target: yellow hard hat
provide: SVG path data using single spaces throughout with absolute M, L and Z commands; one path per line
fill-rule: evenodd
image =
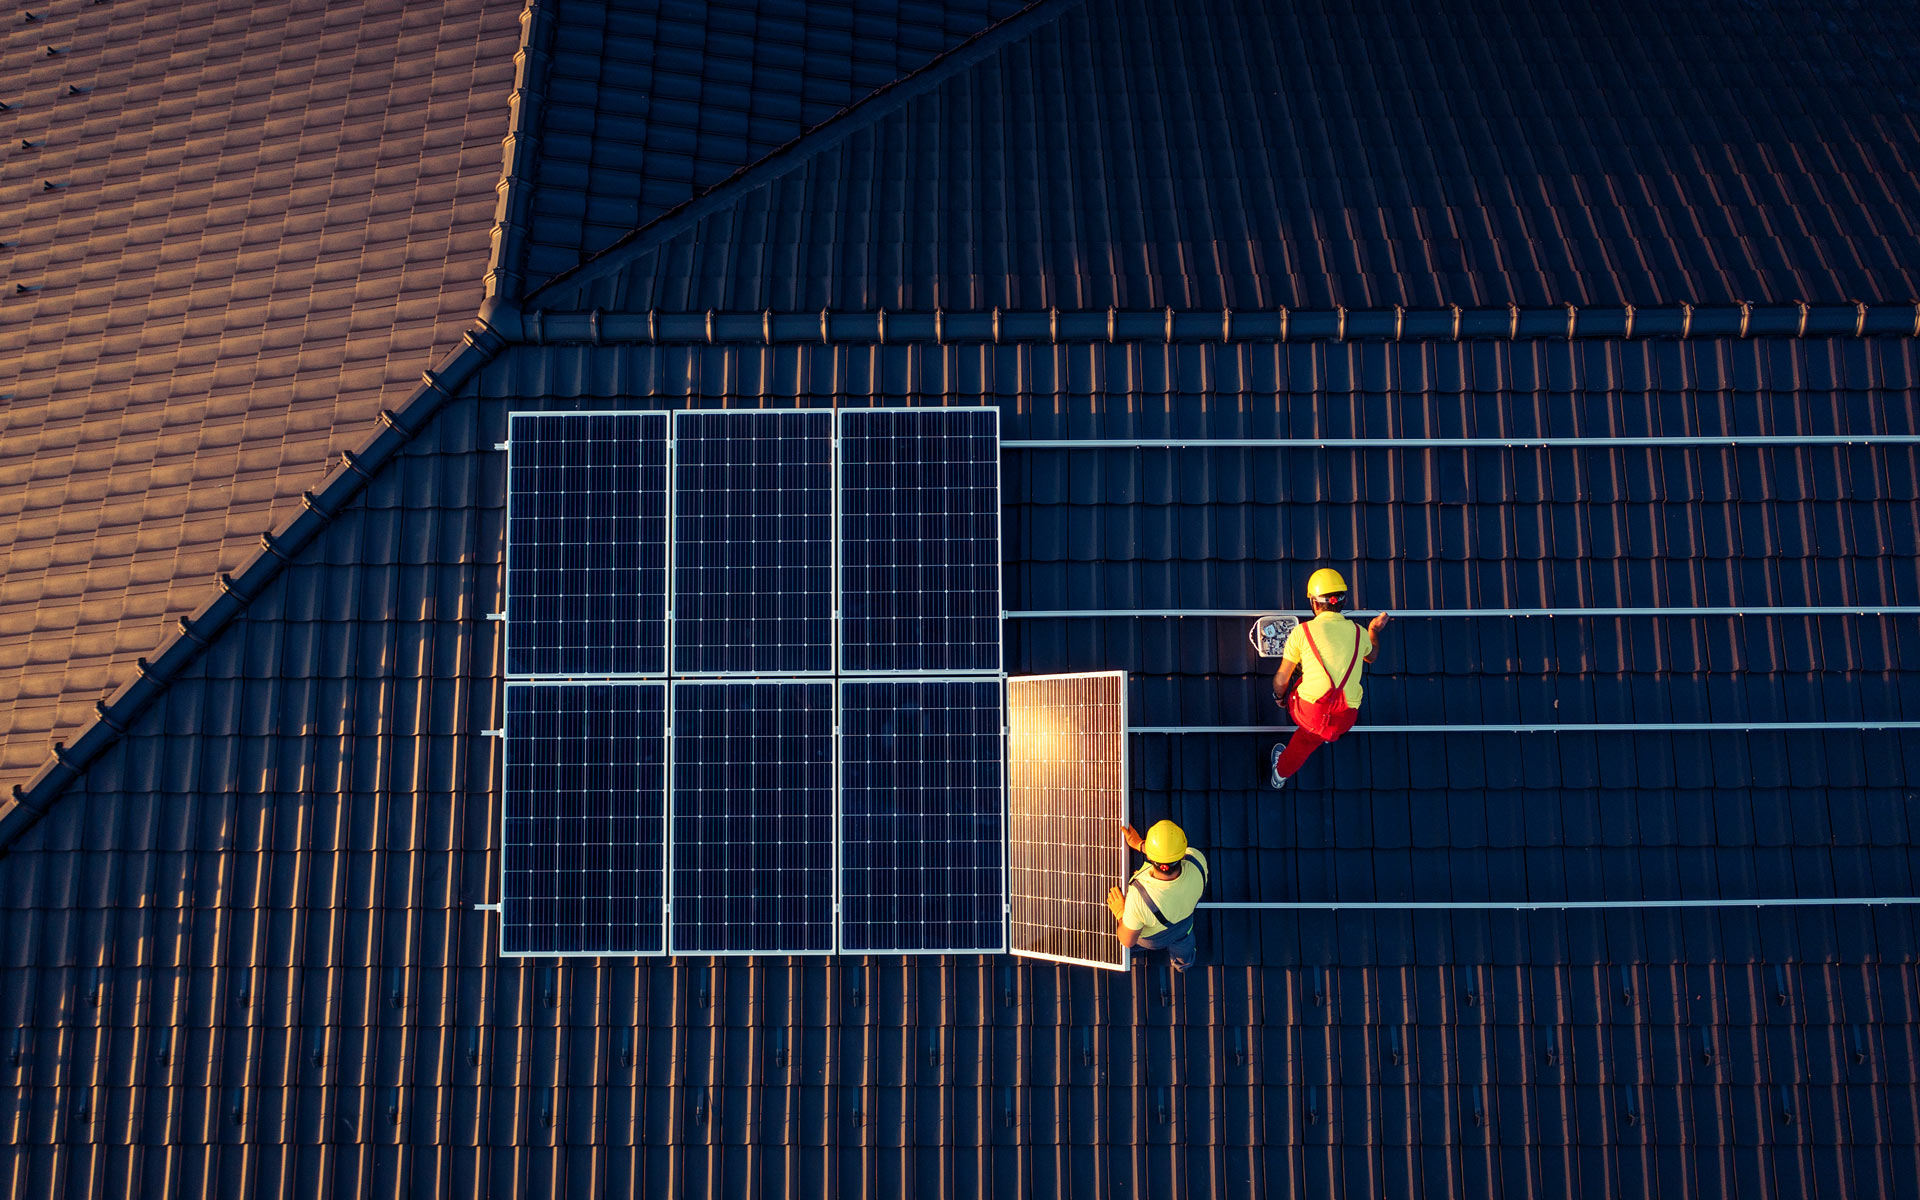
M 1311 598 L 1315 599 L 1335 594 L 1345 594 L 1349 589 L 1347 583 L 1339 572 L 1330 568 L 1321 568 L 1313 573 L 1308 582 L 1307 595 Z
M 1148 859 L 1158 865 L 1179 862 L 1189 846 L 1186 837 L 1181 828 L 1169 820 L 1160 820 L 1152 826 L 1145 837 L 1142 849 Z

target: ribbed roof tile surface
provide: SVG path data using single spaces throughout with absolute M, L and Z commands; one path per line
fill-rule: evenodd
M 950 3 L 888 0 L 673 0 L 656 4 L 561 1 L 543 117 L 525 267 L 529 290 L 575 268 L 624 237 L 871 94 L 916 70 L 1025 5 L 1028 0 L 956 0 Z
M 256 551 L 260 534 L 282 524 L 340 451 L 365 441 L 375 415 L 410 390 L 423 367 L 454 344 L 480 304 L 518 31 L 518 4 L 462 0 L 423 9 L 385 0 L 346 3 L 55 1 L 8 14 L 0 40 L 0 398 L 0 783 L 10 788 L 46 759 L 50 737 L 70 737 L 163 639 L 172 621 L 200 606 L 218 576 Z
M 550 307 L 682 310 L 1231 308 L 1639 304 L 1748 300 L 1906 299 L 1919 293 L 1919 86 L 1914 57 L 1889 48 L 1920 44 L 1913 9 L 1881 4 L 1833 11 L 1791 4 L 1434 7 L 1342 3 L 1128 2 L 1044 5 L 1020 36 L 933 67 L 868 116 L 835 126 L 755 169 L 749 185 L 689 208 L 545 295 Z
M 1006 347 L 962 370 L 953 347 L 512 348 L 408 446 L 5 859 L 0 1006 L 22 1031 L 14 1077 L 24 1106 L 15 1173 L 35 1189 L 73 1171 L 80 1145 L 141 1192 L 166 1178 L 196 1194 L 325 1182 L 336 1189 L 839 1194 L 866 1178 L 885 1191 L 1086 1195 L 1133 1192 L 1587 1195 L 1825 1190 L 1890 1194 L 1917 1146 L 1911 908 L 1213 913 L 1202 925 L 1211 964 L 1176 980 L 1157 962 L 1124 977 L 1010 959 L 559 961 L 499 959 L 488 900 L 497 882 L 497 687 L 501 496 L 498 452 L 508 411 L 525 407 L 821 404 L 807 380 L 834 379 L 843 404 L 998 399 L 1012 437 L 1089 404 L 1110 437 L 1152 433 L 1172 398 L 1164 382 L 1123 411 L 1072 388 L 1109 349 Z M 1910 894 L 1911 737 L 1784 735 L 1406 739 L 1366 732 L 1326 752 L 1282 800 L 1257 785 L 1258 740 L 1237 733 L 1136 739 L 1135 815 L 1178 817 L 1218 862 L 1216 899 L 1565 900 Z M 1238 620 L 1015 631 L 1012 669 L 1127 666 L 1141 724 L 1202 724 L 1251 691 Z M 1086 520 L 1229 507 L 1251 472 L 1208 466 L 1155 493 L 1140 488 L 1127 452 L 1014 451 L 1010 528 L 1105 494 Z M 1618 638 L 1584 621 L 1541 638 L 1523 669 L 1503 638 L 1462 641 L 1451 656 L 1460 696 L 1491 702 L 1524 677 L 1548 705 L 1588 693 Z M 1178 557 L 1230 561 L 1225 549 L 1126 536 L 1110 542 L 1097 571 L 1035 587 L 1030 543 L 1012 543 L 1009 605 L 1092 606 L 1122 584 L 1151 597 Z M 1346 405 L 1347 392 L 1199 392 L 1198 436 Z M 1436 628 L 1406 622 L 1379 666 L 1379 702 L 1442 707 L 1418 687 Z M 1138 347 L 1144 377 L 1178 379 L 1170 358 L 1200 354 L 1208 379 L 1242 378 L 1271 347 Z M 1432 543 L 1354 571 L 1394 603 L 1419 601 Z M 1236 551 L 1254 588 L 1301 568 L 1282 541 Z M 1817 668 L 1841 692 L 1886 674 L 1886 665 L 1832 661 Z M 1775 362 L 1796 372 L 1853 344 L 1806 342 Z M 1790 623 L 1748 617 L 1748 641 L 1787 645 Z M 1502 571 L 1532 575 L 1552 549 L 1509 550 Z M 1777 694 L 1801 674 L 1749 671 L 1753 695 Z M 1447 451 L 1402 450 L 1413 476 L 1440 471 Z M 1658 404 L 1650 381 L 1608 392 L 1612 405 Z M 892 379 L 973 379 L 954 390 L 893 389 Z M 1379 344 L 1348 349 L 1364 371 L 1401 352 Z M 1908 617 L 1849 626 L 1898 639 Z
M 701 960 L 502 960 L 491 913 L 498 892 L 497 726 L 504 472 L 497 446 L 520 409 L 997 403 L 1009 438 L 1874 435 L 1861 445 L 1006 451 L 1008 608 L 1281 608 L 1309 566 L 1334 558 L 1369 607 L 1912 607 L 1920 498 L 1912 338 L 475 344 L 470 382 L 417 393 L 352 501 L 304 519 L 310 538 L 41 819 L 0 818 L 0 1087 L 13 1089 L 0 1162 L 21 1194 L 1901 1196 L 1920 1178 L 1920 993 L 1913 905 L 1480 911 L 1213 911 L 1202 921 L 1208 964 L 1176 978 L 1159 961 L 1126 977 L 999 957 Z M 1761 304 L 1819 287 L 1896 287 L 1907 257 L 1899 188 L 1862 191 L 1858 221 L 1827 216 L 1835 184 L 1904 154 L 1902 12 L 1761 5 L 1753 19 L 1056 4 L 1020 16 L 767 168 L 809 186 L 858 177 L 878 197 L 774 212 L 875 216 L 878 241 L 842 237 L 823 226 L 667 228 L 677 217 L 547 297 L 559 305 L 982 303 L 908 246 L 977 253 L 1044 281 L 1091 245 L 1125 247 L 1126 304 L 1245 302 L 1240 260 L 1161 250 L 1240 212 L 1248 261 L 1283 260 L 1305 209 L 1236 207 L 1217 190 L 1112 224 L 1078 110 L 939 108 L 946 168 L 1008 193 L 1073 183 L 1046 223 L 982 225 L 964 236 L 915 226 L 920 158 L 887 152 L 835 174 L 900 115 L 989 70 L 1007 95 L 1058 98 L 1063 49 L 1130 71 L 1102 86 L 1147 148 L 1203 156 L 1154 195 L 1217 181 L 1223 163 L 1275 193 L 1306 176 L 1187 116 L 1222 98 L 1266 94 L 1194 66 L 1284 45 L 1287 96 L 1315 96 L 1329 153 L 1460 144 L 1448 185 L 1488 196 L 1453 274 L 1427 272 L 1435 301 L 1536 303 L 1501 265 L 1522 245 L 1646 304 L 1721 273 Z M 1741 730 L 1759 720 L 1915 718 L 1914 614 L 1406 619 L 1370 679 L 1365 723 L 1720 722 L 1709 732 L 1381 733 L 1376 727 L 1325 751 L 1279 796 L 1260 783 L 1267 734 L 1184 732 L 1135 738 L 1134 816 L 1175 816 L 1216 861 L 1216 900 L 1545 903 L 1913 895 L 1910 814 L 1920 771 L 1912 730 Z M 1745 201 L 1653 187 L 1632 222 L 1546 234 L 1530 194 L 1492 186 L 1562 144 L 1621 179 L 1679 128 L 1751 147 L 1741 123 L 1772 122 L 1768 161 L 1806 161 L 1849 128 L 1854 166 L 1781 178 L 1808 227 L 1769 244 L 1738 232 Z M 1125 666 L 1137 724 L 1270 724 L 1239 618 L 1012 620 L 1012 670 Z M 1482 106 L 1450 126 L 1343 117 L 1385 95 L 1353 63 L 1393 60 L 1453 80 L 1432 102 Z M 789 76 L 760 99 L 738 77 L 735 51 L 707 54 L 699 102 L 722 112 L 789 111 Z M 1385 303 L 1401 285 L 1369 256 L 1297 294 Z M 556 42 L 577 47 L 641 10 L 559 8 Z M 181 471 L 234 478 L 243 460 L 227 443 L 181 441 Z M 530 235 L 570 247 L 595 184 Z M 1788 66 L 1839 82 L 1817 96 L 1774 95 L 1769 81 Z M 672 264 L 686 293 L 593 290 Z M 1667 70 L 1707 32 L 1726 71 Z M 1055 156 L 1004 158 L 992 132 L 1066 148 Z M 1652 70 L 1655 85 L 1589 77 L 1588 61 Z M 1284 38 L 1228 43 L 1221 31 L 1290 22 Z M 751 213 L 751 171 L 713 209 Z M 1887 257 L 1836 255 L 1872 228 Z

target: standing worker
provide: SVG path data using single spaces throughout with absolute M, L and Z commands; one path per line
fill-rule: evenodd
M 1129 848 L 1143 853 L 1149 861 L 1129 879 L 1124 896 L 1121 887 L 1110 888 L 1107 904 L 1119 923 L 1116 933 L 1122 946 L 1167 951 L 1174 970 L 1185 971 L 1197 958 L 1194 913 L 1206 885 L 1208 867 L 1205 855 L 1189 847 L 1183 830 L 1168 819 L 1153 824 L 1144 840 L 1131 826 L 1122 826 L 1122 835 Z
M 1283 647 L 1282 662 L 1273 679 L 1273 699 L 1291 715 L 1298 729 L 1289 741 L 1272 747 L 1269 786 L 1282 789 L 1321 744 L 1337 740 L 1353 725 L 1363 698 L 1363 664 L 1371 663 L 1378 653 L 1380 633 L 1390 618 L 1382 611 L 1363 629 L 1342 614 L 1349 586 L 1335 569 L 1320 568 L 1310 578 L 1307 591 L 1314 618 L 1295 627 Z

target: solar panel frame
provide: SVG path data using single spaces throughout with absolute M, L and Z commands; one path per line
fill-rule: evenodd
M 837 439 L 832 408 L 797 408 L 791 409 L 674 409 L 670 455 L 670 496 L 668 605 L 669 619 L 667 674 L 675 678 L 833 677 L 838 660 L 839 564 L 834 536 L 839 504 Z M 819 543 L 826 553 L 826 583 L 819 595 L 825 599 L 826 636 L 816 665 L 793 666 L 764 656 L 722 666 L 687 662 L 683 655 L 733 652 L 743 656 L 770 655 L 766 648 L 750 641 L 743 647 L 701 642 L 693 635 L 702 628 L 697 622 L 739 626 L 749 619 L 737 616 L 722 623 L 713 618 L 689 616 L 687 596 L 705 594 L 683 592 L 683 571 L 711 569 L 691 566 L 698 556 L 681 534 L 683 518 L 691 520 L 709 514 L 695 514 L 684 501 L 682 473 L 689 465 L 685 447 L 698 437 L 685 431 L 693 421 L 707 420 L 782 422 L 810 418 L 824 424 L 826 476 L 823 489 L 828 506 Z M 774 650 L 789 649 L 801 643 L 773 643 Z M 735 590 L 728 595 L 751 594 Z M 777 596 L 794 593 L 758 593 Z M 802 468 L 815 464 L 790 464 Z M 810 570 L 810 564 L 795 569 Z
M 664 957 L 670 952 L 669 929 L 670 825 L 671 738 L 669 732 L 669 688 L 666 680 L 605 680 L 583 681 L 553 680 L 509 680 L 504 684 L 501 737 L 502 747 L 500 831 L 498 953 L 502 958 L 551 957 L 605 958 L 610 957 Z M 515 925 L 512 920 L 515 898 L 513 860 L 517 848 L 524 849 L 529 843 L 515 841 L 508 835 L 514 821 L 514 720 L 516 699 L 536 690 L 585 692 L 595 688 L 651 690 L 659 697 L 660 728 L 656 738 L 660 748 L 658 798 L 660 859 L 657 873 L 658 899 L 637 892 L 633 899 L 641 904 L 658 904 L 658 946 L 652 949 L 609 942 L 587 948 L 555 949 L 548 945 L 515 945 L 512 935 L 551 926 Z M 518 819 L 539 819 L 538 813 Z
M 828 717 L 827 836 L 806 844 L 827 847 L 831 854 L 826 868 L 806 867 L 806 871 L 825 869 L 829 881 L 824 919 L 820 924 L 828 933 L 825 945 L 767 945 L 738 948 L 718 948 L 683 944 L 682 929 L 692 922 L 685 917 L 687 893 L 674 887 L 674 880 L 682 865 L 680 856 L 688 843 L 674 834 L 685 812 L 681 802 L 680 769 L 697 759 L 693 752 L 670 753 L 667 782 L 668 802 L 668 834 L 667 845 L 668 953 L 674 956 L 741 957 L 755 955 L 807 956 L 839 953 L 837 910 L 839 903 L 840 848 L 838 838 L 832 835 L 837 823 L 839 787 L 837 742 L 839 717 L 837 688 L 832 677 L 778 678 L 696 678 L 672 680 L 669 708 L 669 746 L 688 751 L 689 743 L 683 741 L 684 726 L 682 697 L 688 689 L 749 689 L 798 687 L 820 690 Z M 700 899 L 738 900 L 739 893 Z M 736 817 L 754 817 L 754 813 L 735 813 Z M 711 819 L 712 813 L 687 819 Z
M 994 406 L 883 406 L 836 409 L 834 555 L 836 583 L 836 664 L 839 676 L 848 677 L 1004 675 L 1004 587 L 1002 485 L 1000 454 L 1000 410 Z M 943 641 L 917 643 L 918 658 L 885 666 L 853 665 L 853 657 L 898 649 L 900 643 L 862 643 L 857 631 L 863 623 L 881 624 L 891 618 L 849 615 L 847 511 L 849 487 L 846 458 L 850 424 L 865 416 L 941 417 L 987 417 L 994 451 L 985 461 L 991 469 L 992 554 L 990 558 L 993 575 L 991 614 L 993 634 L 991 640 L 967 645 L 991 645 L 991 663 L 961 666 L 941 659 L 931 648 L 953 645 Z M 872 595 L 930 594 L 876 591 Z M 960 620 L 981 619 L 977 614 Z M 897 434 L 895 440 L 910 440 Z M 946 591 L 931 594 L 951 595 Z
M 997 676 L 934 676 L 847 677 L 839 680 L 836 749 L 836 919 L 838 953 L 905 955 L 1005 953 L 1007 946 L 1007 844 L 1005 708 L 1004 682 Z M 850 887 L 851 876 L 882 869 L 879 865 L 855 864 L 848 836 L 849 796 L 857 791 L 849 779 L 858 772 L 849 747 L 865 736 L 858 714 L 889 710 L 854 698 L 860 690 L 908 687 L 918 685 L 981 688 L 992 698 L 992 728 L 995 758 L 991 765 L 993 816 L 999 828 L 990 841 L 997 849 L 993 871 L 997 881 L 991 920 L 971 922 L 976 928 L 990 923 L 995 932 L 991 941 L 965 945 L 894 945 L 868 944 L 871 939 L 850 935 L 856 926 L 879 925 L 878 921 L 855 921 L 854 914 L 866 896 Z M 979 737 L 979 729 L 958 731 L 936 730 L 932 736 Z M 952 813 L 947 818 L 963 822 L 979 814 Z M 934 896 L 923 896 L 916 903 L 929 907 L 937 902 Z M 904 929 L 915 924 L 904 915 L 896 921 Z M 927 838 L 918 844 L 932 846 L 937 842 Z M 912 908 L 917 901 L 910 897 L 904 907 Z M 923 874 L 941 869 L 923 866 Z M 938 914 L 922 913 L 929 920 Z
M 1104 901 L 1107 887 L 1124 884 L 1129 876 L 1128 850 L 1116 827 L 1112 832 L 1114 877 L 1101 879 L 1088 903 L 1099 901 L 1093 928 L 1068 931 L 1103 949 L 1111 946 L 1117 953 L 1117 960 L 1020 948 L 1022 893 L 1019 889 L 1025 866 L 1019 848 L 1030 843 L 1017 839 L 1017 827 L 1022 818 L 1017 771 L 1025 748 L 1015 690 L 1020 684 L 1102 679 L 1115 681 L 1114 712 L 1112 722 L 1117 791 L 1117 825 L 1127 822 L 1131 796 L 1128 736 L 1127 675 L 1123 670 L 1008 677 L 1006 681 L 1007 745 L 1007 887 L 1009 900 L 1008 933 L 1010 952 L 1017 956 L 1125 972 L 1131 968 L 1131 951 L 1119 943 Z M 1097 846 L 1090 838 L 1084 845 L 1097 851 Z M 1043 929 L 1048 927 L 1031 923 L 1025 927 Z
M 672 414 L 667 410 L 616 409 L 577 411 L 520 411 L 508 413 L 507 478 L 503 540 L 503 583 L 501 617 L 503 628 L 503 675 L 507 680 L 565 678 L 596 679 L 657 679 L 666 677 L 671 661 L 671 605 L 673 505 L 671 434 Z M 529 622 L 514 619 L 515 543 L 515 486 L 515 428 L 523 422 L 551 422 L 582 421 L 608 418 L 640 418 L 647 424 L 659 423 L 658 439 L 665 450 L 660 488 L 662 507 L 662 582 L 659 597 L 660 612 L 640 618 L 657 622 L 660 632 L 658 645 L 640 647 L 637 653 L 657 652 L 657 666 L 642 665 L 636 670 L 615 670 L 607 663 L 582 662 L 553 669 L 516 669 L 516 655 L 536 653 L 539 649 L 516 644 L 516 628 L 524 629 Z M 643 595 L 639 600 L 643 604 L 652 597 Z

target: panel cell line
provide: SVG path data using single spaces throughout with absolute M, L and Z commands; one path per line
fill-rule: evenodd
M 666 669 L 667 502 L 667 413 L 517 413 L 509 416 L 506 564 L 506 672 L 510 677 L 661 675 Z
M 989 408 L 842 409 L 839 441 L 841 670 L 847 673 L 907 673 L 998 672 L 1001 664 L 1001 588 L 999 412 Z
M 666 684 L 662 682 L 507 682 L 505 690 L 501 919 L 502 955 L 657 955 L 665 952 L 664 912 L 666 809 Z
M 1119 944 L 1106 898 L 1109 889 L 1124 882 L 1129 864 L 1121 831 L 1128 809 L 1126 673 L 1099 673 L 1022 677 L 1008 679 L 1008 865 L 1010 950 L 1017 955 L 1127 970 L 1130 952 Z
M 673 685 L 673 733 L 671 851 L 671 946 L 673 954 L 830 953 L 834 950 L 834 683 L 830 680 L 797 681 L 679 681 Z
M 676 412 L 674 430 L 673 673 L 694 675 L 823 674 L 833 671 L 833 418 L 831 410 Z
M 1004 802 L 1002 792 L 1002 693 L 999 679 L 895 679 L 842 681 L 840 715 L 841 952 L 849 953 L 999 953 L 1005 949 Z

